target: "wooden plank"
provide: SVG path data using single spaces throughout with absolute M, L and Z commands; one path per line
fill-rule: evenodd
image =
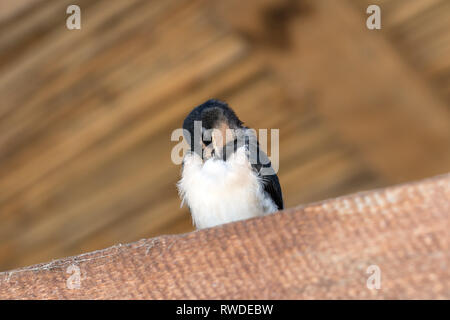
M 247 125 L 256 129 L 280 129 L 280 179 L 287 207 L 421 177 L 449 170 L 449 119 L 443 95 L 450 95 L 447 64 L 446 11 L 428 15 L 423 21 L 427 27 L 417 33 L 414 17 L 426 7 L 437 5 L 427 0 L 428 6 L 415 4 L 409 13 L 401 15 L 405 1 L 381 1 L 387 20 L 386 28 L 373 32 L 366 30 L 364 2 L 305 1 L 298 3 L 272 0 L 226 1 L 181 0 L 159 1 L 82 1 L 86 18 L 81 32 L 67 32 L 59 12 L 67 2 L 49 1 L 43 7 L 31 7 L 22 14 L 1 24 L 0 35 L 0 69 L 0 270 L 79 253 L 155 235 L 191 231 L 192 227 L 187 209 L 178 209 L 180 203 L 175 186 L 180 168 L 170 161 L 172 130 L 180 127 L 184 116 L 195 106 L 213 96 L 228 101 Z M 406 35 L 395 43 L 393 29 Z M 413 50 L 422 39 L 425 45 L 418 50 Z M 439 29 L 438 37 L 425 36 Z M 388 20 L 397 21 L 390 29 Z

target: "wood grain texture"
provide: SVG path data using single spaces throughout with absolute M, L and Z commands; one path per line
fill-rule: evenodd
M 298 207 L 271 215 L 228 224 L 182 235 L 163 236 L 114 247 L 12 271 L 0 273 L 0 298 L 5 299 L 450 299 L 450 275 L 449 270 L 450 256 L 448 230 L 450 219 L 450 174 L 418 182 L 356 194 Z M 378 266 L 381 272 L 380 289 L 368 289 L 366 283 L 368 278 L 367 269 L 373 265 Z M 68 266 L 76 266 L 80 272 L 79 288 L 68 288 L 67 281 L 73 272 Z
M 77 2 L 82 9 L 82 30 L 67 31 L 65 8 L 72 2 L 64 0 L 39 0 L 17 7 L 14 1 L 5 3 L 11 13 L 0 19 L 0 271 L 160 235 L 193 231 L 188 211 L 180 205 L 175 185 L 179 177 L 179 167 L 171 162 L 171 132 L 181 126 L 183 118 L 195 106 L 212 97 L 226 100 L 250 128 L 280 129 L 280 180 L 287 208 L 349 193 L 423 178 L 450 171 L 450 102 L 447 98 L 449 49 L 446 1 L 379 1 L 383 11 L 383 28 L 380 32 L 366 30 L 364 1 L 324 1 L 252 0 L 244 1 L 169 0 L 159 1 L 131 0 L 81 0 Z

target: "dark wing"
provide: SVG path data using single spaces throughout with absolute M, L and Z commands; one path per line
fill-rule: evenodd
M 279 210 L 285 209 L 284 208 L 281 188 L 278 177 L 275 172 L 268 157 L 264 151 L 260 147 L 256 137 L 252 137 L 251 134 L 245 138 L 245 142 L 249 149 L 249 157 L 252 168 L 256 171 L 262 182 L 263 182 L 264 190 L 272 199 L 277 206 Z
M 274 175 L 263 175 L 262 174 L 261 179 L 264 185 L 264 189 L 270 196 L 277 206 L 279 210 L 283 210 L 284 208 L 282 196 L 281 186 L 280 185 L 279 180 L 276 174 L 272 174 Z

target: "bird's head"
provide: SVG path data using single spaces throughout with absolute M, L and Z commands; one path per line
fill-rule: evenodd
M 222 151 L 223 146 L 235 140 L 236 138 L 236 130 L 243 128 L 243 123 L 236 115 L 233 110 L 229 107 L 227 103 L 217 100 L 211 99 L 193 109 L 185 119 L 183 125 L 183 129 L 185 129 L 185 137 L 191 146 L 191 150 L 198 152 L 202 152 L 201 157 L 208 158 Z

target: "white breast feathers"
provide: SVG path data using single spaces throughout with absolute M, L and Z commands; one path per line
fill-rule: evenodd
M 179 192 L 183 203 L 187 203 L 191 211 L 193 222 L 197 228 L 204 228 L 272 213 L 277 211 L 277 207 L 271 198 L 264 190 L 259 177 L 252 169 L 247 157 L 245 147 L 241 147 L 225 161 L 212 158 L 203 162 L 200 156 L 195 153 L 190 153 L 185 156 L 182 177 L 178 184 Z

